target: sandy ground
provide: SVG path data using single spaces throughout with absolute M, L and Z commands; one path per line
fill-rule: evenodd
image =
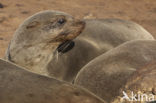
M 78 18 L 82 18 L 88 16 L 90 16 L 94 18 L 117 18 L 134 21 L 140 24 L 145 28 L 156 38 L 156 0 L 0 0 L 0 57 L 4 57 L 5 51 L 12 36 L 16 29 L 22 21 L 31 15 L 37 12 L 44 10 L 57 10 L 66 12 Z

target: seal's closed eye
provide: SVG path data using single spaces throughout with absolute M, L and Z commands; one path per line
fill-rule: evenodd
M 58 46 L 57 51 L 63 53 L 65 53 L 71 50 L 75 45 L 76 44 L 72 41 L 66 41 L 64 42 Z

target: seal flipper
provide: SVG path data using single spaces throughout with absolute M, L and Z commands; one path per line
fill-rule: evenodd
M 66 41 L 64 42 L 58 46 L 57 51 L 63 53 L 65 53 L 71 50 L 75 45 L 74 41 Z

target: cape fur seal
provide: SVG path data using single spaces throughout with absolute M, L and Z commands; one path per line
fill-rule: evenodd
M 130 76 L 132 74 L 138 69 L 147 64 L 151 62 L 156 60 L 156 41 L 154 40 L 133 40 L 135 41 L 130 41 L 123 44 L 119 46 L 96 58 L 83 67 L 79 72 L 75 80 L 75 82 L 74 84 L 81 86 L 87 89 L 96 94 L 96 95 L 109 102 L 114 99 L 114 97 L 119 95 L 119 90 L 124 84 L 125 86 L 126 81 Z
M 57 58 L 57 52 L 60 51 L 65 51 L 63 50 L 69 47 L 67 46 L 73 45 L 72 42 L 68 42 L 71 40 L 75 38 L 80 34 L 83 29 L 85 25 L 85 22 L 78 20 L 75 19 L 71 16 L 62 12 L 48 11 L 43 11 L 45 12 L 40 12 L 30 17 L 23 22 L 16 31 L 12 40 L 10 44 L 5 58 L 6 58 L 10 61 L 15 63 L 21 66 L 25 67 L 31 71 L 44 75 L 49 75 L 49 73 L 47 69 L 48 64 L 54 59 L 55 61 Z
M 94 58 L 107 51 L 125 42 L 130 40 L 141 39 L 153 39 L 153 37 L 144 29 L 139 25 L 135 23 L 128 21 L 120 20 L 116 19 L 94 20 L 83 20 L 86 22 L 86 26 L 82 33 L 74 41 L 70 41 L 66 38 L 62 38 L 61 40 L 66 41 L 65 43 L 57 42 L 57 38 L 52 38 L 48 36 L 59 35 L 63 36 L 67 34 L 69 36 L 74 34 L 71 33 L 75 32 L 76 36 L 81 32 L 85 24 L 81 22 L 77 23 L 67 14 L 60 12 L 44 11 L 34 15 L 26 20 L 16 31 L 9 48 L 6 57 L 11 61 L 17 64 L 25 67 L 32 71 L 37 73 L 46 75 L 61 79 L 62 80 L 69 81 L 71 82 L 75 77 L 79 70 L 87 63 Z M 66 18 L 65 21 L 62 21 L 62 17 Z M 75 29 L 69 34 L 70 29 Z M 63 22 L 63 26 L 59 23 Z M 57 46 L 59 48 L 56 50 Z M 75 39 L 75 34 L 74 37 Z
M 74 86 L 65 82 L 61 81 L 51 78 L 37 74 L 24 70 L 24 69 L 13 64 L 0 59 L 0 103 L 104 103 L 103 100 L 102 100 L 84 89 Z
M 156 63 L 155 61 L 152 63 L 148 64 L 148 65 L 143 67 L 136 71 L 133 75 L 129 77 L 125 86 L 121 88 L 120 92 L 120 96 L 119 96 L 115 99 L 113 103 L 136 103 L 136 99 L 139 103 L 155 103 L 156 101 Z M 138 96 L 134 99 L 134 102 L 130 102 L 131 98 L 132 92 Z M 125 92 L 128 97 L 128 98 L 123 99 L 123 91 Z

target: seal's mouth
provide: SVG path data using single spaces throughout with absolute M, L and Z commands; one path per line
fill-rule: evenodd
M 65 53 L 71 50 L 75 45 L 75 44 L 72 40 L 68 40 L 62 43 L 57 47 L 57 51 L 63 53 Z

